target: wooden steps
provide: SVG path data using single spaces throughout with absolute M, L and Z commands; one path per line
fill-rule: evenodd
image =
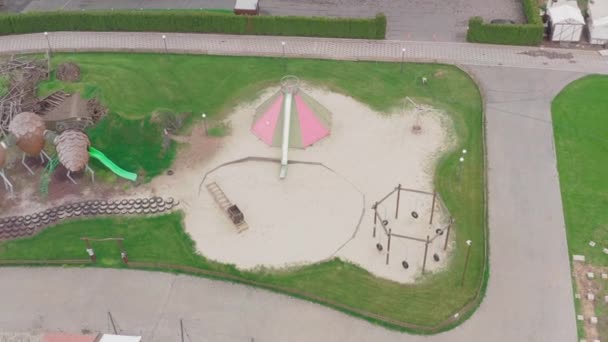
M 228 215 L 231 220 L 235 225 L 239 234 L 250 227 L 248 225 L 244 219 L 237 223 L 233 221 L 228 212 L 228 209 L 233 206 L 233 205 L 219 186 L 216 182 L 212 182 L 208 184 L 207 183 L 206 187 L 216 202 L 224 212 Z

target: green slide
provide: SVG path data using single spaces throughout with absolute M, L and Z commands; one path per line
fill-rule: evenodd
M 100 151 L 90 146 L 89 151 L 89 155 L 93 158 L 98 160 L 105 166 L 118 176 L 132 181 L 137 181 L 137 174 L 127 171 L 123 169 L 118 166 L 108 158 Z

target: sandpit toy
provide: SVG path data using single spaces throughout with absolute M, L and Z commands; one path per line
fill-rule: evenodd
M 30 112 L 24 112 L 15 116 L 9 125 L 9 131 L 15 138 L 15 143 L 23 151 L 21 161 L 23 166 L 27 169 L 29 173 L 34 174 L 33 170 L 29 167 L 25 161 L 26 155 L 34 157 L 39 156 L 42 162 L 44 162 L 45 158 L 50 159 L 44 151 L 45 141 L 44 137 L 45 129 L 45 123 L 37 114 Z
M 100 151 L 92 147 L 89 147 L 89 153 L 90 157 L 97 159 L 99 161 L 111 171 L 118 176 L 126 179 L 132 181 L 136 181 L 138 177 L 136 173 L 130 172 L 125 170 L 121 168 L 117 165 Z
M 249 226 L 244 219 L 244 215 L 238 207 L 237 205 L 231 203 L 225 194 L 216 182 L 210 182 L 206 187 L 223 211 L 225 211 L 237 229 L 238 233 L 240 233 L 249 228 Z
M 385 264 L 389 265 L 391 250 L 391 239 L 396 238 L 412 241 L 425 244 L 422 266 L 422 272 L 424 275 L 426 268 L 426 264 L 429 247 L 437 238 L 447 233 L 444 240 L 443 251 L 446 251 L 453 220 L 439 195 L 436 191 L 430 192 L 406 188 L 400 184 L 381 199 L 372 205 L 373 215 L 373 230 L 372 237 L 376 243 L 377 233 L 377 227 L 379 224 L 379 230 L 387 238 L 386 243 Z M 440 224 L 434 231 L 435 236 L 426 235 L 426 238 L 402 234 L 398 233 L 389 227 L 389 221 L 385 215 L 384 217 L 378 212 L 379 205 L 395 195 L 395 220 L 399 219 L 400 200 L 403 193 L 412 193 L 420 195 L 432 197 L 428 224 L 432 229 L 434 222 L 434 216 L 436 209 L 436 204 L 448 213 L 449 218 L 446 226 Z M 412 219 L 417 220 L 421 215 L 415 210 L 410 213 Z M 381 242 L 377 242 L 376 247 L 379 252 L 383 252 L 383 246 Z M 402 265 L 405 270 L 409 268 L 408 260 L 403 260 Z M 436 252 L 432 257 L 435 262 L 441 261 L 439 256 Z
M 34 174 L 33 170 L 27 164 L 25 160 L 26 156 L 35 157 L 40 157 L 42 164 L 47 160 L 52 167 L 47 167 L 43 175 L 43 180 L 41 188 L 47 189 L 50 175 L 58 164 L 45 152 L 44 148 L 47 142 L 54 144 L 57 152 L 57 159 L 67 170 L 67 177 L 72 183 L 77 184 L 71 174 L 85 170 L 90 173 L 94 183 L 94 172 L 88 165 L 90 158 L 95 158 L 117 175 L 128 180 L 135 181 L 137 177 L 136 173 L 129 172 L 119 167 L 101 152 L 93 148 L 87 135 L 81 128 L 81 120 L 76 120 L 74 125 L 71 121 L 66 125 L 59 123 L 55 127 L 63 127 L 62 131 L 58 134 L 54 131 L 46 129 L 46 124 L 40 116 L 32 112 L 24 112 L 14 116 L 8 127 L 9 134 L 0 142 L 0 177 L 4 183 L 5 189 L 12 193 L 13 187 L 4 170 L 7 160 L 8 148 L 15 145 L 22 151 L 21 163 L 27 169 L 29 173 Z
M 71 173 L 81 172 L 84 169 L 90 172 L 93 182 L 94 180 L 94 172 L 88 165 L 89 157 L 88 150 L 90 146 L 90 142 L 88 137 L 84 132 L 74 129 L 70 129 L 63 132 L 54 139 L 59 160 L 67 170 L 67 176 L 73 183 L 77 182 L 71 177 Z
M 299 79 L 294 76 L 286 76 L 281 79 L 281 90 L 274 95 L 257 108 L 251 131 L 261 140 L 270 146 L 281 147 L 282 151 L 280 175 L 281 180 L 286 177 L 288 160 L 288 148 L 295 148 L 303 149 L 330 135 L 331 113 L 326 108 L 299 89 Z

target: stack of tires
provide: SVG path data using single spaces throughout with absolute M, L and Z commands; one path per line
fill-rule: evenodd
M 0 241 L 32 236 L 45 228 L 65 219 L 82 217 L 140 215 L 150 215 L 161 214 L 170 211 L 179 204 L 172 198 L 151 197 L 150 198 L 125 199 L 112 201 L 96 200 L 85 201 L 67 204 L 29 215 L 8 217 L 0 219 Z

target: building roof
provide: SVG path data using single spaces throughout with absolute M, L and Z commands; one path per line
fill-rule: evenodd
M 585 23 L 584 17 L 583 17 L 576 1 L 564 1 L 555 3 L 550 7 L 548 9 L 548 14 L 551 18 L 552 24 L 564 24 L 568 23 L 573 24 L 579 24 L 584 25 Z
M 258 0 L 237 0 L 234 8 L 240 10 L 256 10 L 258 7 Z
M 588 7 L 588 11 L 592 21 L 593 26 L 608 26 L 608 0 L 593 0 L 589 2 Z

